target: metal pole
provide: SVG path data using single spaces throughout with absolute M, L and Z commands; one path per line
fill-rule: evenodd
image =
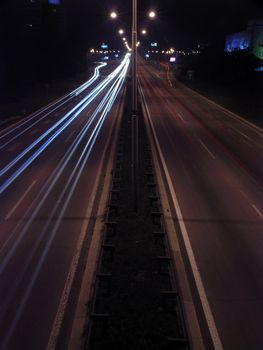
M 131 163 L 132 169 L 132 184 L 133 204 L 133 208 L 136 213 L 138 210 L 138 198 L 137 200 L 138 194 L 138 117 L 137 113 L 138 107 L 137 84 L 137 0 L 133 0 L 132 7 L 132 126 L 132 133 L 131 137 L 132 143 L 132 165 Z
M 133 0 L 133 4 L 132 29 L 132 112 L 138 113 L 137 112 L 137 104 L 138 106 L 137 99 L 137 0 Z

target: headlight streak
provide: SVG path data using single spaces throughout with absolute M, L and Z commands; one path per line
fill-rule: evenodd
M 67 118 L 71 115 L 73 111 L 77 110 L 77 112 L 61 127 L 35 152 L 0 186 L 0 194 L 28 167 L 47 147 L 73 120 L 94 100 L 97 96 L 116 76 L 125 65 L 129 56 L 126 55 L 125 59 L 122 62 L 118 68 L 108 77 L 101 83 L 86 97 L 69 112 L 59 121 L 49 129 L 37 139 L 14 159 L 8 164 L 0 171 L 0 176 L 2 176 L 18 162 L 22 158 L 41 141 L 49 134 Z
M 56 123 L 43 134 L 38 138 L 35 142 L 37 141 L 37 143 L 40 141 L 47 135 L 52 131 L 68 117 L 76 110 L 79 109 L 77 108 L 83 104 L 88 98 L 93 96 L 93 93 L 97 91 L 96 89 L 99 85 L 96 87 L 72 109 L 65 115 Z M 25 132 L 23 131 L 18 135 L 13 137 L 12 140 L 9 141 L 0 147 L 0 150 L 7 145 L 12 141 Z M 52 112 L 52 111 L 49 111 L 45 116 L 45 117 L 51 114 Z M 28 148 L 32 146 L 33 148 L 35 145 L 35 143 L 33 142 Z M 31 126 L 25 129 L 27 129 L 27 130 L 31 128 Z M 89 102 L 90 103 L 96 96 Z M 106 81 L 107 77 L 106 79 L 102 82 Z M 0 171 L 0 176 L 2 175 Z M 44 117 L 43 118 L 40 119 L 43 119 Z
M 104 99 L 104 103 L 105 107 L 87 143 L 84 148 L 78 161 L 60 196 L 61 200 L 66 193 L 72 180 L 75 180 L 71 185 L 69 193 L 68 193 L 58 217 L 46 244 L 45 248 L 35 268 L 31 279 L 24 294 L 17 310 L 16 315 L 3 341 L 1 348 L 5 349 L 7 346 L 15 328 L 21 316 L 23 311 L 41 268 L 45 260 L 46 256 L 53 241 L 64 214 L 85 166 L 104 122 L 109 111 L 110 106 L 112 106 L 123 84 L 129 64 L 129 60 L 124 68 L 124 70 L 120 75 L 114 84 L 114 88 L 108 92 Z M 46 222 L 45 226 L 42 230 L 39 238 L 38 239 L 38 245 L 40 242 L 42 237 L 45 233 L 60 202 L 59 200 L 53 209 L 48 222 Z M 33 251 L 31 251 L 29 259 L 23 269 L 22 273 L 16 281 L 18 284 L 26 271 L 26 269 L 34 255 L 37 246 L 35 246 Z M 83 130 L 83 137 L 87 131 Z M 10 299 L 9 295 L 8 299 Z
M 99 66 L 95 67 L 94 73 L 92 77 L 86 82 L 73 91 L 57 100 L 51 103 L 32 115 L 31 115 L 25 120 L 20 121 L 17 126 L 14 127 L 10 130 L 0 136 L 0 140 L 1 139 L 7 136 L 23 126 L 37 117 L 47 110 L 49 111 L 45 114 L 41 118 L 34 122 L 10 139 L 5 143 L 0 146 L 0 150 L 1 149 L 10 143 L 28 130 L 34 126 L 42 120 L 58 109 L 70 100 L 81 93 L 97 80 L 100 75 L 99 70 L 103 67 L 107 65 L 107 63 L 101 63 Z M 55 106 L 51 111 L 49 109 L 53 106 Z M 56 104 L 61 103 L 58 105 Z
M 51 183 L 48 179 L 46 188 L 40 192 L 39 197 L 36 201 L 37 205 L 31 205 L 35 209 L 32 215 L 28 215 L 31 210 L 31 206 L 28 211 L 25 215 L 30 218 L 24 226 L 22 230 L 16 243 L 12 247 L 8 255 L 5 259 L 1 259 L 2 261 L 0 265 L 0 274 L 1 274 L 7 262 L 15 250 L 17 245 L 22 238 L 24 233 L 29 227 L 35 218 L 35 217 L 46 199 L 55 185 L 57 181 L 63 172 L 68 163 L 88 130 L 90 125 L 90 121 L 88 121 L 74 142 L 63 157 L 52 174 L 50 178 L 54 178 Z M 123 80 L 124 78 L 130 61 L 128 61 L 122 76 Z M 98 106 L 96 111 L 93 113 L 92 118 L 93 120 L 95 118 L 98 112 L 99 106 Z M 110 93 L 110 90 L 104 98 L 104 102 L 105 104 Z M 5 243 L 0 250 L 0 254 L 4 253 L 5 247 Z M 13 232 L 10 236 L 13 236 Z M 55 175 L 56 171 L 58 173 Z M 18 228 L 16 226 L 15 230 Z

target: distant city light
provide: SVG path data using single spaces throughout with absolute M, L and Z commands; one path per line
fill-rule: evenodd
M 141 32 L 144 36 L 147 32 L 144 28 Z
M 118 32 L 120 33 L 118 34 L 122 34 L 120 35 L 124 34 L 124 30 L 122 29 L 121 28 Z
M 176 57 L 170 57 L 170 62 L 172 63 L 176 62 Z
M 153 42 L 149 45 L 152 47 L 157 47 L 158 46 L 157 42 Z
M 109 47 L 107 44 L 103 43 L 102 42 L 101 48 L 106 49 Z

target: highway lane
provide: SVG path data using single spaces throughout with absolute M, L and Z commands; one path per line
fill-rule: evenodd
M 107 76 L 98 80 L 80 93 L 77 100 L 70 98 L 58 111 L 55 119 L 49 106 L 26 123 L 22 121 L 14 125 L 15 131 L 10 127 L 0 135 L 4 145 L 1 150 L 0 215 L 0 342 L 0 349 L 45 349 L 64 287 L 69 275 L 69 269 L 74 258 L 79 239 L 81 228 L 84 222 L 88 223 L 90 218 L 86 216 L 87 210 L 97 177 L 99 176 L 98 171 L 107 142 L 115 126 L 120 97 L 129 63 L 129 56 L 126 56 L 120 65 Z M 29 136 L 32 121 L 37 122 L 38 132 Z M 10 149 L 19 139 L 21 146 Z M 51 120 L 47 124 L 42 121 Z M 18 134 L 19 138 L 13 138 Z M 9 144 L 9 138 L 13 139 Z
M 214 347 L 218 349 L 261 349 L 263 342 L 262 326 L 263 320 L 263 285 L 262 281 L 263 267 L 262 253 L 263 239 L 263 231 L 262 146 L 262 130 L 244 121 L 177 84 L 175 88 L 170 87 L 168 83 L 161 78 L 158 71 L 140 61 L 139 75 L 143 92 L 153 126 L 168 170 L 175 202 L 178 207 L 177 214 L 180 220 L 181 238 L 193 271 L 195 283 L 198 287 L 199 294 L 206 319 L 211 331 Z M 209 339 L 206 346 L 210 346 Z

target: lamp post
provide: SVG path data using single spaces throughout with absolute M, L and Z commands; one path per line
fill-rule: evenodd
M 133 0 L 132 9 L 132 111 L 133 113 L 137 113 L 138 102 L 137 101 L 137 45 L 136 47 L 137 41 L 137 0 Z
M 132 118 L 131 122 L 132 132 L 131 138 L 132 144 L 132 150 L 131 154 L 132 158 L 131 160 L 132 180 L 133 207 L 134 211 L 137 212 L 138 208 L 138 187 L 137 183 L 138 177 L 138 114 L 137 116 L 138 108 L 137 83 L 137 0 L 132 0 Z
M 137 71 L 137 0 L 132 0 L 132 108 L 131 125 L 132 131 L 131 140 L 132 144 L 131 145 L 132 149 L 131 156 L 132 186 L 133 204 L 133 208 L 136 213 L 138 210 L 138 94 Z M 150 11 L 148 15 L 150 18 L 154 18 L 157 14 L 153 11 Z M 111 15 L 112 19 L 117 17 L 117 13 L 112 13 Z M 146 32 L 144 29 L 143 33 L 145 36 Z M 127 39 L 123 38 L 124 42 Z

